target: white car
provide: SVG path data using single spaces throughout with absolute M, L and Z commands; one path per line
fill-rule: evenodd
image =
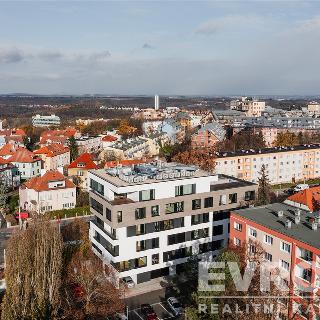
M 299 184 L 295 186 L 293 190 L 294 192 L 298 192 L 304 190 L 309 189 L 309 185 L 307 184 Z
M 135 284 L 131 277 L 129 276 L 122 278 L 122 280 L 126 285 L 128 288 L 132 288 L 136 285 Z
M 183 313 L 183 309 L 182 306 L 178 300 L 174 297 L 169 297 L 167 300 L 167 302 L 175 317 L 176 316 L 181 315 Z

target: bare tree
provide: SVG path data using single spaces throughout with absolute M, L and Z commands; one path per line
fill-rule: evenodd
M 21 230 L 16 232 L 9 241 L 7 250 L 6 271 L 6 277 L 7 289 L 4 298 L 1 319 L 6 320 L 31 319 L 54 319 L 57 317 L 60 305 L 60 294 L 62 263 L 62 253 L 63 243 L 58 228 L 55 224 L 39 217 L 31 224 L 27 230 Z

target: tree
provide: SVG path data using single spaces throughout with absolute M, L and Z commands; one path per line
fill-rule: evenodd
M 78 146 L 76 141 L 74 137 L 72 135 L 68 140 L 68 146 L 70 150 L 70 155 L 71 161 L 74 161 L 79 155 Z
M 82 129 L 82 133 L 85 134 L 92 135 L 96 135 L 101 134 L 105 132 L 107 128 L 107 124 L 106 121 L 98 120 L 92 122 L 83 128 Z
M 3 213 L 5 210 L 7 206 L 8 194 L 8 189 L 3 181 L 0 181 L 0 213 Z
M 137 130 L 137 128 L 130 125 L 128 121 L 129 120 L 122 120 L 119 125 L 118 130 L 117 128 L 117 133 L 121 135 L 124 139 L 130 138 L 130 137 L 134 136 Z
M 62 263 L 62 255 L 63 243 L 57 225 L 41 217 L 35 219 L 31 225 L 25 230 L 17 231 L 11 238 L 8 243 L 6 259 L 6 279 L 7 287 L 3 302 L 1 320 L 35 319 L 56 319 L 60 306 L 60 294 Z
M 79 192 L 77 196 L 76 203 L 76 207 L 81 207 L 88 206 L 89 204 L 89 193 L 87 191 L 79 190 Z
M 282 132 L 278 133 L 276 139 L 274 143 L 274 145 L 279 147 L 282 146 L 292 146 L 297 145 L 299 144 L 299 140 L 297 136 L 293 133 L 288 131 L 284 132 Z
M 195 165 L 199 166 L 202 170 L 208 171 L 210 172 L 214 170 L 216 165 L 215 157 L 212 151 L 214 150 L 211 150 L 211 151 L 206 148 L 202 149 L 198 148 L 200 149 L 189 149 L 185 151 L 179 153 L 172 158 L 173 161 L 178 162 L 189 165 Z
M 117 312 L 121 312 L 125 309 L 123 300 L 125 289 L 121 284 L 119 288 L 114 269 L 109 265 L 104 264 L 90 249 L 90 242 L 88 238 L 88 224 L 81 219 L 76 219 L 66 227 L 62 232 L 65 241 L 73 241 L 78 240 L 81 244 L 72 250 L 68 249 L 73 244 L 65 246 L 67 251 L 71 252 L 71 256 L 65 260 L 65 268 L 63 284 L 64 316 L 67 319 L 95 319 L 104 318 Z
M 264 164 L 261 167 L 260 176 L 258 180 L 258 194 L 256 202 L 256 205 L 266 205 L 270 203 L 270 199 L 271 187 L 269 181 L 268 176 L 266 172 L 266 168 Z

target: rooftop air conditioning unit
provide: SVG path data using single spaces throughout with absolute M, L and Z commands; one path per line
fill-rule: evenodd
M 291 229 L 292 224 L 290 220 L 288 218 L 285 223 L 287 229 Z
M 283 217 L 283 211 L 281 210 L 280 209 L 277 213 L 277 214 L 279 218 L 282 217 Z

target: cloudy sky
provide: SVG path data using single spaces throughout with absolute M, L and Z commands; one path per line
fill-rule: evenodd
M 40 1 L 0 1 L 0 93 L 20 92 L 50 94 L 72 94 L 93 93 L 116 94 L 206 94 L 210 95 L 229 94 L 320 94 L 320 1 L 297 0 L 293 1 L 242 1 L 149 1 Z

